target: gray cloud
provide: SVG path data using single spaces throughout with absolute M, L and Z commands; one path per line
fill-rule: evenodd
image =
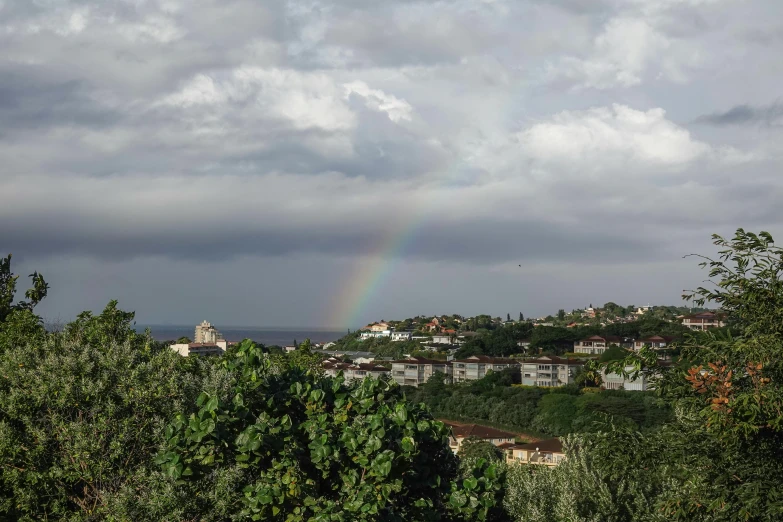
M 115 282 L 106 287 L 137 302 L 146 294 L 164 304 L 154 313 L 176 308 L 177 289 L 158 290 L 169 280 L 184 281 L 223 267 L 220 284 L 237 292 L 255 262 L 274 276 L 255 288 L 266 296 L 259 306 L 281 325 L 298 308 L 293 301 L 280 309 L 274 304 L 300 276 L 285 271 L 295 265 L 308 289 L 296 297 L 312 299 L 298 324 L 319 323 L 355 273 L 367 272 L 366 261 L 381 257 L 401 268 L 392 293 L 397 303 L 437 305 L 426 290 L 429 281 L 459 281 L 464 291 L 445 292 L 443 298 L 467 309 L 499 299 L 505 309 L 521 298 L 535 310 L 535 297 L 503 292 L 523 273 L 550 282 L 555 294 L 605 294 L 607 287 L 630 297 L 629 283 L 613 284 L 609 277 L 644 265 L 650 274 L 637 293 L 653 295 L 672 270 L 668 265 L 716 231 L 729 234 L 734 227 L 778 229 L 783 221 L 775 203 L 783 193 L 779 172 L 781 104 L 737 106 L 724 113 L 714 111 L 742 100 L 770 100 L 778 97 L 780 40 L 748 38 L 782 16 L 783 6 L 715 0 L 558 2 L 490 0 L 360 2 L 356 0 L 212 1 L 191 5 L 175 0 L 135 3 L 85 0 L 56 3 L 5 2 L 0 12 L 0 248 L 47 269 L 73 293 L 92 270 Z M 144 284 L 134 265 L 165 274 Z M 372 313 L 404 310 L 377 299 Z M 594 282 L 562 275 L 583 270 L 597 274 Z M 224 302 L 205 306 L 216 315 L 232 308 Z M 751 140 L 740 126 L 759 124 Z M 120 265 L 135 277 L 116 275 Z M 185 264 L 187 277 L 173 277 Z
M 719 112 L 702 115 L 695 119 L 696 123 L 720 126 L 737 125 L 757 124 L 768 125 L 780 125 L 783 118 L 783 104 L 777 102 L 764 106 L 754 106 L 746 104 L 735 106 L 724 112 Z

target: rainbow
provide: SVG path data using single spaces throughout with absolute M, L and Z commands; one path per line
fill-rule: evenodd
M 349 274 L 347 283 L 341 286 L 337 299 L 333 300 L 325 324 L 339 328 L 347 327 L 353 329 L 363 326 L 362 314 L 368 305 L 376 295 L 380 294 L 388 279 L 400 262 L 402 255 L 414 241 L 423 218 L 423 210 L 407 209 L 406 213 L 400 218 L 392 221 L 387 228 L 379 233 L 369 255 L 359 257 L 354 263 L 354 268 Z

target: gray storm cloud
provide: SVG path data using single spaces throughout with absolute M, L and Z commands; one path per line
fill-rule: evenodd
M 616 274 L 644 263 L 649 276 L 667 277 L 672 269 L 654 268 L 693 250 L 694 242 L 740 227 L 778 229 L 783 219 L 776 203 L 781 197 L 779 71 L 766 65 L 778 59 L 783 41 L 752 36 L 774 32 L 770 21 L 783 19 L 783 4 L 685 0 L 615 2 L 458 0 L 445 2 L 251 1 L 185 3 L 169 0 L 154 2 L 0 2 L 0 250 L 61 270 L 53 260 L 69 258 L 93 267 L 135 260 L 168 273 L 185 260 L 216 269 L 220 263 L 311 263 L 325 274 L 308 282 L 314 293 L 330 293 L 353 264 L 377 255 L 392 255 L 414 281 L 443 263 L 472 295 L 483 295 L 480 270 L 519 265 L 552 266 L 547 277 L 556 282 L 558 266 L 615 267 Z M 660 285 L 647 283 L 634 292 L 657 292 Z M 749 124 L 758 124 L 751 139 L 745 131 Z M 388 246 L 405 237 L 405 249 Z M 316 304 L 304 319 L 319 315 Z

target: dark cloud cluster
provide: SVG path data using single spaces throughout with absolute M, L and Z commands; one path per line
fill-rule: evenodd
M 783 7 L 716 0 L 544 1 L 480 0 L 361 2 L 356 0 L 212 1 L 189 4 L 176 0 L 139 2 L 85 1 L 0 3 L 0 248 L 37 261 L 68 257 L 111 265 L 155 259 L 163 273 L 184 262 L 212 267 L 255 259 L 281 270 L 294 258 L 329 272 L 309 282 L 324 293 L 335 289 L 344 264 L 392 256 L 414 280 L 426 281 L 424 266 L 457 266 L 455 276 L 480 294 L 481 283 L 470 270 L 514 266 L 629 267 L 666 262 L 692 250 L 694 240 L 738 226 L 776 229 L 783 221 L 773 202 L 783 190 L 778 171 L 782 106 L 776 101 L 781 74 L 767 65 L 778 59 L 780 46 L 743 37 L 783 14 Z M 743 135 L 741 125 L 759 125 L 752 143 Z

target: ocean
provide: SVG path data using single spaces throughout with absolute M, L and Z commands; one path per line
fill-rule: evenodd
M 337 340 L 347 334 L 347 330 L 313 329 L 298 328 L 252 327 L 223 327 L 215 326 L 227 341 L 240 341 L 248 338 L 254 341 L 268 346 L 273 345 L 283 346 L 291 345 L 295 342 L 300 343 L 309 338 L 313 344 L 318 343 L 325 343 Z M 136 325 L 136 330 L 142 332 L 148 327 L 150 328 L 153 338 L 160 341 L 175 340 L 183 336 L 193 339 L 195 326 L 175 325 Z

